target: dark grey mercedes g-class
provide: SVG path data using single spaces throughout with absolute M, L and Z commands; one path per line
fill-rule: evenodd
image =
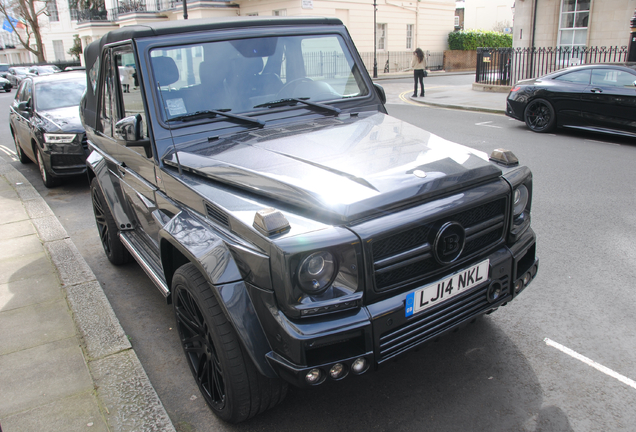
M 174 308 L 180 341 L 195 379 L 208 404 L 220 418 L 237 423 L 276 405 L 284 398 L 288 385 L 313 386 L 361 374 L 510 302 L 532 281 L 538 270 L 534 234 L 530 226 L 532 175 L 510 152 L 499 150 L 489 156 L 443 139 L 387 115 L 383 89 L 372 82 L 342 22 L 333 18 L 235 18 L 219 20 L 194 20 L 126 27 L 111 32 L 85 49 L 88 87 L 80 109 L 92 152 L 87 160 L 95 218 L 104 249 L 113 265 L 136 260 Z

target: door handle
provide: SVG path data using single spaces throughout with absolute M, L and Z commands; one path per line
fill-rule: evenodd
M 124 177 L 126 173 L 125 166 L 119 165 L 118 168 L 118 170 L 121 176 Z
M 593 93 L 602 93 L 603 91 L 602 89 L 598 88 L 592 88 L 590 91 Z

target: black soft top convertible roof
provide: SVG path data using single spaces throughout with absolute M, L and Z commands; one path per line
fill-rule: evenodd
M 224 17 L 216 18 L 172 21 L 151 23 L 144 25 L 125 26 L 108 33 L 98 40 L 91 43 L 85 50 L 85 59 L 87 68 L 91 67 L 95 60 L 99 56 L 104 45 L 138 38 L 206 31 L 212 31 L 226 29 L 253 27 L 288 26 L 321 25 L 342 25 L 341 19 L 333 18 L 309 17 Z

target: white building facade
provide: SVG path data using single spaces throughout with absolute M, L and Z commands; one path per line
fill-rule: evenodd
M 400 52 L 405 55 L 419 47 L 427 51 L 442 51 L 447 49 L 448 34 L 454 30 L 455 0 L 394 1 L 390 0 L 376 0 L 375 28 L 373 0 L 245 0 L 223 1 L 197 0 L 187 2 L 188 19 L 231 16 L 317 16 L 338 17 L 347 26 L 359 52 L 369 53 L 374 51 L 374 32 L 376 36 L 377 53 Z M 127 25 L 183 19 L 183 5 L 181 0 L 105 0 L 101 5 L 89 10 L 74 10 L 68 0 L 50 0 L 48 6 L 50 17 L 41 17 L 42 31 L 46 59 L 50 62 L 73 59 L 68 51 L 73 45 L 73 35 L 79 35 L 83 47 L 111 30 Z

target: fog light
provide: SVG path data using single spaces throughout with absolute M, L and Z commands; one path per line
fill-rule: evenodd
M 525 285 L 529 284 L 530 280 L 531 282 L 532 277 L 530 272 L 527 272 L 524 276 L 523 280 L 524 284 Z
M 519 292 L 522 289 L 523 285 L 523 281 L 520 279 L 516 281 L 514 286 L 515 288 L 515 292 Z
M 331 377 L 331 378 L 336 379 L 340 378 L 343 376 L 345 369 L 343 364 L 339 363 L 333 365 L 330 370 L 329 373 Z
M 316 384 L 320 381 L 322 374 L 321 370 L 316 368 L 315 368 L 311 370 L 306 374 L 306 379 L 307 383 L 312 384 Z
M 360 374 L 364 373 L 367 369 L 368 368 L 368 364 L 365 358 L 358 358 L 353 362 L 352 367 L 352 371 L 356 374 Z
M 490 286 L 488 290 L 488 301 L 492 303 L 498 300 L 501 295 L 502 291 L 502 286 L 500 282 L 498 281 L 493 281 Z

